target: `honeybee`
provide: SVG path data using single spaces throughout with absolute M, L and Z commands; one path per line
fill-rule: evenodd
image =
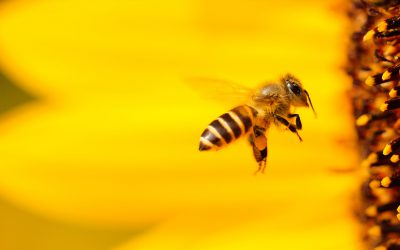
M 289 112 L 295 107 L 311 107 L 316 117 L 316 114 L 309 95 L 297 78 L 292 75 L 287 74 L 278 81 L 264 84 L 260 87 L 253 90 L 248 90 L 240 87 L 235 89 L 241 89 L 241 92 L 249 92 L 249 97 L 245 104 L 236 107 L 211 122 L 201 135 L 199 147 L 199 151 L 217 150 L 234 141 L 239 138 L 247 136 L 253 151 L 254 157 L 259 166 L 256 172 L 264 172 L 268 154 L 267 138 L 266 134 L 271 124 L 278 126 L 284 126 L 292 132 L 296 134 L 300 141 L 303 141 L 297 130 L 302 130 L 302 123 L 299 114 Z M 294 125 L 289 121 L 295 118 Z

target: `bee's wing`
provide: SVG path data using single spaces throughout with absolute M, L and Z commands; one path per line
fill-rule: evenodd
M 232 82 L 220 79 L 201 77 L 189 77 L 184 80 L 191 88 L 203 98 L 225 105 L 236 106 L 242 104 L 248 103 L 249 100 L 253 92 L 251 88 Z

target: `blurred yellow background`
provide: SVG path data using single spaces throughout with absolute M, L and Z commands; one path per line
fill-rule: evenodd
M 343 11 L 337 1 L 295 0 L 270 1 L 266 0 L 234 1 L 189 0 L 149 1 L 7 0 L 0 4 L 0 29 L 1 97 L 4 107 L 0 121 L 0 249 L 290 249 L 358 249 L 357 228 L 351 216 L 351 202 L 354 185 L 352 174 L 335 174 L 333 170 L 351 168 L 357 160 L 352 144 L 353 137 L 351 113 L 345 92 L 348 82 L 341 69 L 345 56 L 345 17 L 335 12 Z M 256 165 L 245 139 L 218 152 L 198 152 L 199 136 L 208 123 L 232 107 L 203 99 L 181 79 L 190 76 L 214 77 L 238 82 L 250 87 L 266 80 L 277 79 L 287 72 L 297 75 L 310 93 L 319 116 L 316 120 L 310 110 L 298 109 L 303 121 L 302 144 L 293 133 L 274 129 L 270 130 L 268 167 L 264 175 L 253 176 Z

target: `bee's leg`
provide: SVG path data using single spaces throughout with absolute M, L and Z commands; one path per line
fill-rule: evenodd
M 253 154 L 255 159 L 259 165 L 258 169 L 255 173 L 256 175 L 259 171 L 260 172 L 264 173 L 266 167 L 266 163 L 268 152 L 267 143 L 267 139 L 265 135 L 265 129 L 257 126 L 255 126 L 253 130 L 253 133 L 250 135 L 249 140 L 252 146 L 253 150 Z
M 300 141 L 302 141 L 302 139 L 298 133 L 295 125 L 292 124 L 284 118 L 278 115 L 275 115 L 275 117 L 277 120 L 278 121 L 288 128 L 289 128 L 289 130 L 297 135 Z
M 300 117 L 298 114 L 289 114 L 288 116 L 289 118 L 296 117 L 296 127 L 299 131 L 300 130 L 302 129 L 302 125 Z
M 260 150 L 255 147 L 253 147 L 253 151 L 254 157 L 255 157 L 257 161 L 259 166 L 257 170 L 253 173 L 256 174 L 260 172 L 263 173 L 265 172 L 267 156 L 267 148 L 263 149 L 265 150 Z

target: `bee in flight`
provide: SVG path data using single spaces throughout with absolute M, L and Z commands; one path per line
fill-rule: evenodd
M 254 157 L 259 166 L 257 172 L 265 170 L 268 153 L 267 138 L 266 133 L 272 123 L 277 126 L 284 126 L 297 135 L 300 141 L 303 141 L 297 131 L 302 129 L 302 124 L 299 114 L 291 113 L 294 107 L 311 107 L 315 115 L 316 115 L 308 92 L 303 88 L 301 83 L 298 79 L 288 73 L 278 82 L 272 82 L 264 84 L 260 87 L 253 90 L 246 90 L 250 96 L 244 105 L 237 106 L 211 122 L 201 135 L 200 139 L 199 150 L 202 151 L 219 149 L 239 138 L 247 136 L 252 147 Z M 289 121 L 296 119 L 294 124 Z

